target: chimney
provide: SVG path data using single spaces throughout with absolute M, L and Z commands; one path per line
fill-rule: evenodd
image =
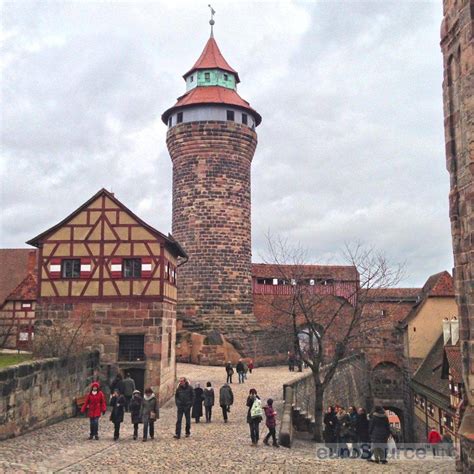
M 28 273 L 35 273 L 37 266 L 37 257 L 36 250 L 31 250 L 29 253 L 28 257 L 27 270 Z
M 455 317 L 454 316 L 451 320 L 451 344 L 456 346 L 459 340 L 459 320 Z
M 444 345 L 445 345 L 450 341 L 451 337 L 451 326 L 450 322 L 448 318 L 444 318 L 443 321 L 443 337 Z

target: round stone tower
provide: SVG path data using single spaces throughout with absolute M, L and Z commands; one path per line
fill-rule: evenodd
M 215 329 L 227 334 L 237 334 L 244 328 L 255 325 L 252 300 L 251 255 L 251 194 L 250 173 L 251 163 L 257 144 L 255 129 L 261 122 L 261 116 L 236 93 L 240 75 L 225 61 L 212 34 L 202 53 L 192 68 L 183 76 L 186 83 L 186 93 L 177 99 L 176 104 L 163 113 L 162 120 L 168 127 L 167 144 L 173 165 L 173 201 L 172 228 L 173 236 L 182 244 L 189 256 L 189 261 L 180 268 L 178 278 L 179 303 L 178 316 L 189 318 L 209 329 Z

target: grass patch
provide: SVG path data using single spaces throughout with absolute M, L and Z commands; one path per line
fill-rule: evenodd
M 29 360 L 32 358 L 31 354 L 0 354 L 0 369 L 3 368 L 13 365 L 15 365 Z

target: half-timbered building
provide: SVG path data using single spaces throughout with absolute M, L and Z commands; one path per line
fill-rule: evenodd
M 101 345 L 101 357 L 103 364 L 119 368 L 130 373 L 139 387 L 151 386 L 158 390 L 162 400 L 168 398 L 172 392 L 176 374 L 175 369 L 176 307 L 177 292 L 176 285 L 178 258 L 186 259 L 186 253 L 171 235 L 166 236 L 143 221 L 119 201 L 112 193 L 103 189 L 59 223 L 27 242 L 38 248 L 38 277 L 36 311 L 36 318 L 38 326 L 47 321 L 71 319 L 92 325 L 95 343 Z

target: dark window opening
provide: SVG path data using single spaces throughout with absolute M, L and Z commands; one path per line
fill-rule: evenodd
M 123 277 L 126 278 L 140 278 L 141 276 L 141 259 L 139 258 L 131 258 L 129 259 L 124 259 L 123 262 Z
M 144 350 L 144 335 L 119 335 L 119 350 L 118 359 L 121 361 L 141 361 L 145 359 Z
M 168 126 L 171 127 L 172 125 L 172 118 L 170 115 L 168 122 Z
M 80 259 L 64 259 L 61 263 L 61 274 L 63 278 L 79 278 L 80 276 Z
M 190 82 L 193 82 L 194 78 L 194 76 L 190 76 Z
M 228 75 L 226 74 L 224 74 L 224 80 L 227 81 L 228 79 Z
M 172 350 L 172 333 L 171 330 L 168 334 L 168 364 L 172 363 L 171 362 Z
M 242 113 L 242 123 L 246 125 L 247 125 L 248 121 L 248 119 L 247 114 Z
M 182 123 L 183 121 L 183 112 L 178 112 L 177 117 L 177 123 Z
M 204 77 L 205 77 L 205 81 L 208 82 L 210 82 L 210 74 L 209 72 L 205 72 Z
M 233 121 L 235 120 L 235 116 L 234 111 L 228 110 L 227 111 L 227 120 L 229 121 Z

